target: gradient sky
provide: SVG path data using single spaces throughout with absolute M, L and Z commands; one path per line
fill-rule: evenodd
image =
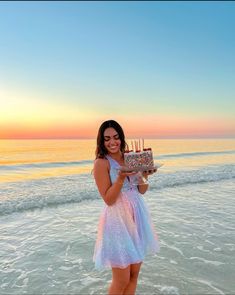
M 8 2 L 0 1 L 0 138 L 95 138 L 100 123 L 108 119 L 115 119 L 123 126 L 127 137 L 235 137 L 235 3 L 223 1 L 162 2 L 42 2 Z

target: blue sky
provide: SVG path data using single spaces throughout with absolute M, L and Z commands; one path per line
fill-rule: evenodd
M 0 99 L 3 106 L 5 101 L 10 99 L 27 104 L 27 99 L 58 105 L 65 105 L 73 110 L 77 107 L 77 114 L 87 112 L 89 120 L 96 114 L 96 121 L 104 119 L 108 116 L 133 119 L 139 116 L 156 116 L 180 118 L 195 118 L 194 125 L 197 120 L 208 118 L 213 122 L 221 120 L 226 135 L 235 135 L 234 115 L 235 111 L 235 57 L 234 53 L 235 43 L 235 3 L 223 1 L 157 2 L 72 2 L 0 2 L 0 86 L 3 90 Z M 14 118 L 10 113 L 2 119 L 4 124 L 18 117 L 17 112 Z M 4 114 L 9 113 L 9 103 Z M 27 109 L 25 116 L 31 112 Z

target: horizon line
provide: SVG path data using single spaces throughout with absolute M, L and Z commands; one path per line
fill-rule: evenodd
M 125 137 L 125 139 L 143 138 L 147 140 L 160 139 L 235 139 L 235 135 L 230 135 L 232 136 L 166 136 L 146 137 Z M 45 137 L 29 138 L 31 137 L 26 138 L 22 137 L 23 138 L 17 137 L 15 138 L 0 138 L 0 140 L 96 140 L 96 137 L 57 137 L 59 138 L 54 137 L 50 137 L 50 138 Z

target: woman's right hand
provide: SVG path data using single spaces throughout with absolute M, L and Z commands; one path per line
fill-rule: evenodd
M 123 183 L 125 180 L 125 178 L 136 174 L 138 173 L 135 171 L 128 172 L 126 171 L 119 170 L 118 175 L 118 181 L 119 181 Z

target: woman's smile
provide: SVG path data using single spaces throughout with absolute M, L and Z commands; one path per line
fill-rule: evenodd
M 106 148 L 109 153 L 115 153 L 119 152 L 121 144 L 121 141 L 118 134 L 114 128 L 107 128 L 104 133 L 104 144 Z

